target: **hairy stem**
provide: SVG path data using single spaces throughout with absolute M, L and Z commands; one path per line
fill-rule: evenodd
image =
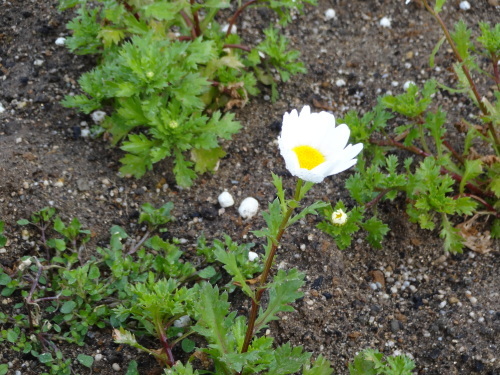
M 259 278 L 259 286 L 254 299 L 252 301 L 252 305 L 249 317 L 247 330 L 242 348 L 241 353 L 247 352 L 252 338 L 253 337 L 255 324 L 262 295 L 265 290 L 265 285 L 271 269 L 278 246 L 287 226 L 288 222 L 295 208 L 289 207 L 284 215 L 275 239 L 273 239 L 270 251 L 267 257 L 263 271 Z M 294 200 L 298 202 L 299 201 L 300 193 L 303 183 L 302 179 L 298 179 L 294 196 Z
M 258 0 L 251 0 L 239 7 L 232 17 L 231 17 L 229 21 L 229 25 L 226 33 L 226 37 L 230 35 L 232 28 L 240 14 L 249 6 L 258 2 Z

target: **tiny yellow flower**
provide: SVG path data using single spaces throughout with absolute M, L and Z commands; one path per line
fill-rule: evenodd
M 347 220 L 348 216 L 347 215 L 342 209 L 337 209 L 339 210 L 334 211 L 331 218 L 333 223 L 333 224 L 338 225 L 340 226 L 345 224 Z
M 299 115 L 296 109 L 284 115 L 281 135 L 278 139 L 280 151 L 291 174 L 304 180 L 316 183 L 322 182 L 324 178 L 341 172 L 355 165 L 357 161 L 356 157 L 363 148 L 363 144 L 347 145 L 351 131 L 346 124 L 335 126 L 335 116 L 327 112 L 311 113 L 309 106 L 304 106 Z

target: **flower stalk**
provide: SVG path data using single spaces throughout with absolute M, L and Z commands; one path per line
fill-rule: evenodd
M 265 285 L 268 277 L 279 245 L 282 237 L 287 227 L 290 218 L 295 208 L 295 205 L 288 205 L 287 211 L 284 215 L 277 234 L 276 238 L 272 239 L 272 243 L 271 248 L 265 262 L 265 265 L 262 273 L 259 278 L 258 288 L 255 295 L 255 299 L 252 300 L 252 305 L 249 317 L 247 330 L 242 348 L 241 353 L 246 353 L 254 333 L 255 322 L 258 314 L 258 310 L 263 293 L 266 289 Z M 297 204 L 300 200 L 300 194 L 304 181 L 298 178 L 293 200 Z

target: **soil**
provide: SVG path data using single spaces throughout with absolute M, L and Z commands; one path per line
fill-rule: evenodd
M 109 241 L 109 228 L 117 223 L 132 232 L 139 206 L 147 201 L 156 206 L 173 201 L 176 220 L 168 228 L 173 237 L 186 239 L 182 250 L 191 253 L 201 232 L 208 238 L 221 238 L 225 232 L 237 241 L 263 243 L 250 233 L 264 226 L 261 216 L 242 222 L 236 208 L 246 196 L 255 196 L 263 210 L 275 195 L 270 172 L 284 176 L 288 189 L 294 184 L 285 167 L 276 145 L 283 113 L 307 105 L 342 116 L 349 108 L 364 112 L 375 106 L 377 97 L 385 92 L 400 93 L 408 79 L 421 84 L 432 76 L 451 86 L 454 79 L 449 69 L 453 57 L 444 47 L 435 61 L 440 69 L 429 68 L 428 56 L 441 34 L 432 17 L 414 1 L 405 6 L 403 1 L 320 0 L 317 7 L 309 7 L 284 30 L 294 48 L 298 49 L 309 72 L 280 85 L 280 98 L 275 104 L 267 100 L 268 88 L 235 114 L 243 126 L 242 131 L 224 145 L 228 153 L 215 174 L 201 175 L 191 189 L 177 189 L 167 159 L 140 180 L 120 178 L 117 173 L 123 153 L 102 139 L 92 140 L 81 136 L 81 130 L 92 124 L 91 118 L 59 105 L 64 95 L 78 92 L 77 78 L 96 64 L 92 57 L 73 55 L 54 41 L 60 36 L 69 36 L 65 26 L 73 12 L 59 13 L 56 1 L 2 0 L 0 10 L 0 102 L 5 110 L 0 116 L 0 219 L 6 222 L 6 234 L 10 241 L 0 259 L 3 268 L 13 268 L 23 255 L 34 255 L 35 249 L 21 237 L 21 229 L 15 222 L 44 207 L 53 205 L 64 219 L 76 217 L 94 234 L 92 244 Z M 406 353 L 415 359 L 418 374 L 500 374 L 500 335 L 499 250 L 497 242 L 487 255 L 465 250 L 464 254 L 445 254 L 437 231 L 423 231 L 406 219 L 403 198 L 393 204 L 380 204 L 381 216 L 392 228 L 380 251 L 370 247 L 362 234 L 357 235 L 351 247 L 340 252 L 326 234 L 314 229 L 317 219 L 312 217 L 288 231 L 278 254 L 278 267 L 296 267 L 307 274 L 304 298 L 295 304 L 295 311 L 269 327 L 277 341 L 301 345 L 315 356 L 322 354 L 331 361 L 337 374 L 347 374 L 347 364 L 362 348 L 373 347 L 387 354 Z M 59 344 L 66 357 L 75 358 L 80 353 L 95 356 L 99 351 L 105 359 L 95 364 L 93 372 L 101 374 L 126 373 L 112 368 L 114 362 L 124 369 L 131 358 L 139 361 L 140 374 L 159 373 L 159 367 L 151 358 L 133 349 L 114 345 L 109 329 L 93 330 L 84 347 Z M 442 15 L 449 26 L 462 17 L 473 27 L 480 21 L 498 22 L 500 11 L 493 1 L 474 1 L 469 11 L 461 11 L 457 0 L 446 5 Z M 344 172 L 313 187 L 308 199 L 341 199 L 353 206 L 343 186 L 351 172 Z M 11 363 L 9 374 L 37 374 L 42 371 L 36 358 L 19 355 L 0 342 L 0 363 Z M 264 9 L 247 12 L 238 26 L 252 40 L 274 15 Z M 465 98 L 440 92 L 437 102 L 450 112 L 451 119 L 477 112 Z M 235 196 L 236 205 L 221 212 L 216 197 L 226 189 Z M 3 299 L 0 310 L 12 314 L 15 301 Z M 385 16 L 392 20 L 390 28 L 380 27 L 379 20 Z M 327 20 L 324 11 L 334 7 L 337 18 Z M 92 373 L 75 362 L 74 372 Z M 390 290 L 406 281 L 412 286 Z M 375 280 L 386 284 L 374 291 Z M 338 79 L 346 81 L 344 86 L 337 86 Z M 89 244 L 87 257 L 93 251 Z

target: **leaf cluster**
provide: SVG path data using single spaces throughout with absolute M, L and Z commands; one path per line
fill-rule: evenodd
M 191 185 L 197 174 L 216 170 L 219 159 L 226 155 L 220 144 L 239 131 L 240 125 L 231 113 L 222 114 L 220 110 L 244 106 L 250 97 L 259 93 L 258 82 L 271 86 L 273 99 L 277 99 L 277 79 L 272 72 L 277 71 L 283 82 L 287 81 L 292 75 L 305 72 L 303 64 L 297 61 L 299 52 L 289 50 L 287 39 L 272 27 L 263 30 L 263 42 L 253 47 L 243 45 L 240 35 L 225 32 L 215 19 L 219 11 L 231 7 L 227 0 L 213 0 L 200 3 L 183 1 L 172 2 L 165 0 L 153 2 L 137 1 L 101 0 L 92 5 L 85 0 L 60 0 L 60 9 L 77 8 L 77 16 L 66 25 L 73 33 L 67 41 L 68 49 L 77 54 L 96 54 L 100 56 L 99 66 L 79 78 L 82 94 L 65 97 L 63 105 L 77 109 L 87 114 L 104 107 L 114 107 L 101 126 L 112 136 L 113 145 L 120 144 L 126 155 L 122 159 L 121 173 L 139 178 L 152 169 L 154 164 L 166 158 L 173 160 L 173 170 L 178 185 L 185 187 Z M 260 2 L 255 6 L 266 6 L 276 12 L 283 26 L 290 20 L 292 8 L 301 10 L 305 4 L 314 4 L 314 0 Z M 254 3 L 240 4 L 231 22 L 235 21 L 239 13 Z
M 390 356 L 384 357 L 384 355 L 376 350 L 370 349 L 366 349 L 359 353 L 358 353 L 354 359 L 353 363 L 349 364 L 349 375 L 411 375 L 412 371 L 415 367 L 415 363 L 406 355 Z

